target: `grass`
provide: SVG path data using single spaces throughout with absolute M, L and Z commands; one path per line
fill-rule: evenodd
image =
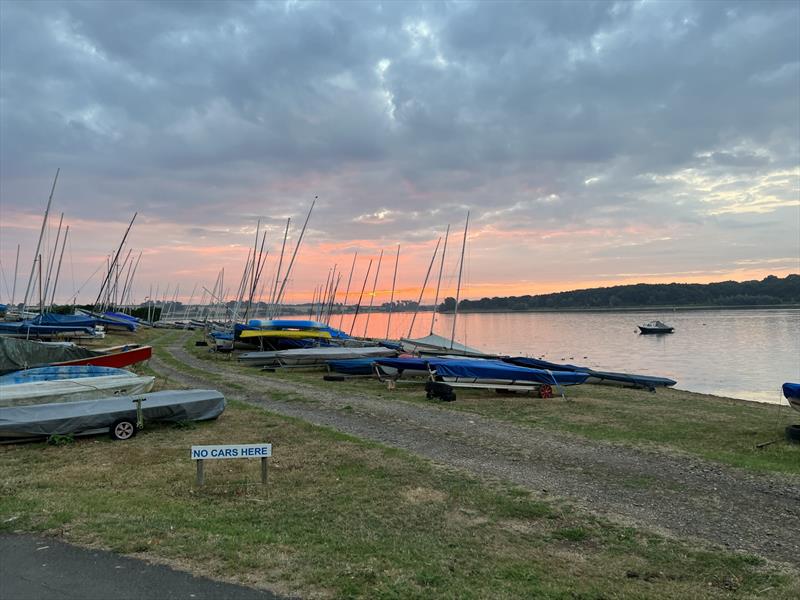
M 312 598 L 697 598 L 800 597 L 800 577 L 753 556 L 700 547 L 640 529 L 619 526 L 557 501 L 545 501 L 520 488 L 490 484 L 434 465 L 411 455 L 233 401 L 219 420 L 186 428 L 151 425 L 128 442 L 113 442 L 106 437 L 82 438 L 62 446 L 35 444 L 0 447 L 0 532 L 31 531 L 56 535 L 82 545 L 102 547 L 170 564 L 204 575 Z M 553 429 L 620 443 L 664 447 L 709 456 L 725 447 L 721 434 L 659 422 L 682 403 L 694 419 L 725 420 L 731 432 L 748 426 L 759 436 L 766 423 L 762 406 L 751 413 L 747 405 L 669 391 L 652 395 L 642 392 L 587 387 L 570 393 L 570 402 L 459 392 L 459 400 L 441 409 L 470 411 L 536 428 Z M 258 461 L 236 460 L 206 462 L 206 488 L 194 487 L 194 466 L 188 455 L 191 444 L 272 442 L 268 488 L 260 487 Z M 420 388 L 403 388 L 390 392 L 374 381 L 323 382 L 318 372 L 279 372 L 261 375 L 358 392 L 394 401 L 426 402 Z M 182 334 L 149 330 L 132 339 L 155 341 L 156 357 L 180 371 L 235 385 L 237 374 L 258 372 L 231 362 L 225 377 L 182 364 L 164 348 Z M 780 471 L 784 459 L 772 458 L 749 468 Z M 739 462 L 746 452 L 743 446 L 715 460 Z M 194 344 L 191 338 L 185 347 L 203 359 L 219 360 Z M 627 482 L 634 487 L 651 485 L 646 477 Z M 301 392 L 281 399 L 303 400 Z M 640 422 L 649 413 L 651 423 Z
M 533 428 L 567 433 L 595 440 L 647 448 L 656 448 L 691 455 L 756 472 L 800 474 L 800 447 L 783 441 L 758 449 L 756 444 L 783 438 L 785 427 L 799 420 L 796 413 L 786 406 L 764 404 L 670 389 L 660 389 L 656 392 L 597 385 L 583 385 L 566 388 L 567 401 L 559 397 L 545 400 L 527 394 L 499 395 L 490 390 L 457 389 L 457 402 L 439 404 L 443 410 L 464 411 Z M 344 382 L 325 382 L 320 371 L 278 369 L 275 373 L 263 373 L 264 377 L 300 382 L 330 390 L 338 386 L 344 393 L 359 393 L 391 401 L 428 402 L 421 385 L 400 385 L 391 391 L 374 379 L 353 378 Z M 226 369 L 232 373 L 258 373 L 251 367 L 242 366 L 225 358 Z M 188 351 L 200 359 L 220 360 L 212 354 L 198 351 L 192 339 L 185 345 Z
M 73 444 L 57 447 L 40 444 L 0 447 L 0 531 L 43 531 L 83 545 L 104 547 L 188 568 L 197 573 L 308 597 L 365 598 L 431 597 L 452 598 L 558 598 L 669 597 L 702 598 L 755 597 L 767 589 L 773 598 L 794 598 L 800 591 L 797 575 L 783 572 L 754 557 L 698 548 L 640 530 L 618 526 L 558 503 L 542 501 L 519 488 L 489 485 L 406 454 L 233 401 L 219 420 L 190 429 L 150 426 L 129 442 L 113 442 L 104 437 L 79 439 Z M 209 461 L 206 465 L 206 488 L 195 488 L 190 445 L 233 442 L 273 442 L 269 487 L 260 488 L 258 460 Z

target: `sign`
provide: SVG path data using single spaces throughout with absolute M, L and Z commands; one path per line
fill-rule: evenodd
M 261 443 L 259 444 L 208 445 L 196 446 L 191 446 L 191 460 L 198 460 L 221 459 L 244 458 L 267 458 L 272 456 L 272 446 L 268 443 Z

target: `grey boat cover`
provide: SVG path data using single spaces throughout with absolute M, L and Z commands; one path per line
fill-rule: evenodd
M 370 347 L 320 347 L 272 351 L 243 353 L 238 357 L 241 362 L 256 366 L 263 365 L 309 366 L 325 365 L 327 360 L 339 360 L 361 358 L 371 358 L 396 356 L 396 351 L 380 346 Z
M 6 337 L 0 337 L 0 374 L 36 367 L 48 365 L 54 363 L 93 357 L 100 353 L 76 346 L 68 346 L 49 344 L 28 340 Z
M 133 396 L 122 396 L 86 401 L 0 408 L 0 439 L 14 439 L 98 432 L 109 429 L 118 419 L 125 418 L 136 421 L 136 398 L 143 398 L 142 409 L 145 422 L 177 422 L 216 419 L 225 409 L 225 397 L 217 390 L 168 390 Z
M 430 335 L 420 338 L 411 339 L 409 338 L 401 338 L 401 343 L 405 351 L 425 354 L 442 355 L 440 354 L 457 355 L 460 357 L 489 358 L 494 358 L 496 355 L 487 354 L 479 350 L 432 333 Z

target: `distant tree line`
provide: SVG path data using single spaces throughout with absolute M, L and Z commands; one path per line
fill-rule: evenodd
M 771 275 L 760 281 L 755 280 L 742 282 L 729 281 L 707 284 L 640 284 L 588 289 L 548 294 L 485 298 L 478 300 L 461 300 L 458 306 L 460 311 L 514 311 L 560 309 L 603 309 L 657 307 L 727 306 L 732 307 L 761 306 L 774 306 L 800 303 L 800 275 L 793 274 L 783 278 Z M 438 308 L 443 312 L 454 312 L 456 300 L 449 296 Z

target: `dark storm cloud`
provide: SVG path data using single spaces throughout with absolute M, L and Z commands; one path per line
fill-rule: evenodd
M 317 228 L 328 238 L 373 237 L 392 239 L 431 233 L 472 206 L 476 222 L 514 229 L 553 227 L 570 220 L 614 227 L 643 221 L 702 222 L 712 210 L 697 188 L 697 177 L 759 177 L 798 166 L 799 8 L 792 2 L 369 3 L 165 2 L 68 2 L 57 3 L 3 2 L 0 71 L 2 191 L 5 203 L 22 202 L 45 195 L 47 178 L 57 165 L 64 169 L 62 198 L 80 216 L 137 210 L 217 232 L 252 224 L 253 216 L 298 215 L 320 194 Z M 745 189 L 738 200 L 719 195 L 715 201 L 747 209 Z

